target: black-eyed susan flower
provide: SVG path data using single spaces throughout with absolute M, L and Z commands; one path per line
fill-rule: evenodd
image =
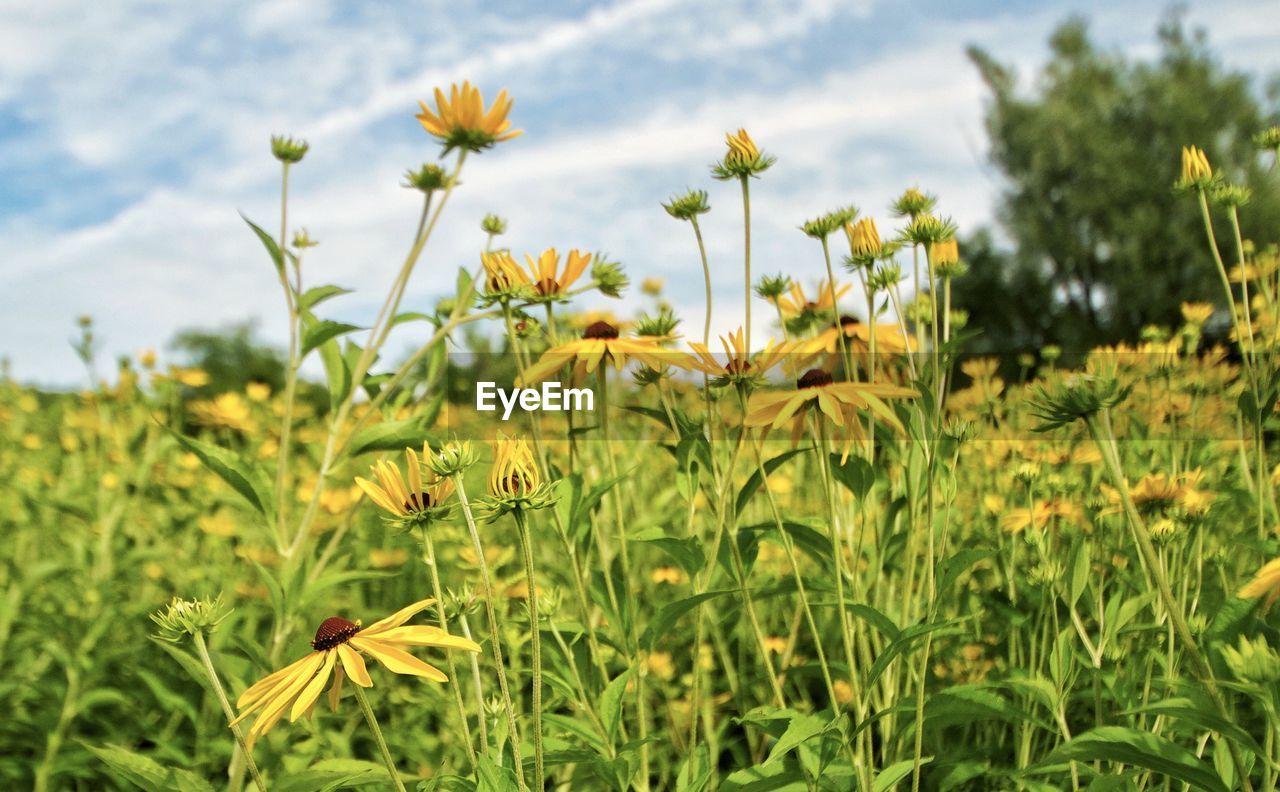
M 432 111 L 425 102 L 420 102 L 422 112 L 416 116 L 425 130 L 440 140 L 444 145 L 445 154 L 457 147 L 476 153 L 523 134 L 521 130 L 512 130 L 508 115 L 513 102 L 504 88 L 486 112 L 480 90 L 465 81 L 461 86 L 453 83 L 448 99 L 440 88 L 435 89 L 436 111 Z
M 528 443 L 524 438 L 509 437 L 500 433 L 493 444 L 494 460 L 490 473 L 487 497 L 483 503 L 495 516 L 512 511 L 538 509 L 552 505 L 553 500 L 550 488 L 544 484 L 538 464 Z
M 526 255 L 527 267 L 535 294 L 535 299 L 554 299 L 562 297 L 581 276 L 593 259 L 593 255 L 574 249 L 566 254 L 563 270 L 560 266 L 560 255 L 555 248 L 548 248 L 542 252 L 536 260 L 531 255 Z
M 1214 174 L 1211 166 L 1204 151 L 1196 146 L 1188 146 L 1182 148 L 1180 178 L 1174 185 L 1179 189 L 1187 190 L 1192 189 L 1202 190 L 1210 186 L 1214 180 Z
M 854 416 L 858 410 L 868 411 L 887 424 L 899 430 L 903 428 L 896 415 L 888 405 L 886 399 L 913 398 L 919 395 L 915 390 L 893 384 L 852 381 L 835 383 L 830 373 L 820 369 L 810 369 L 798 379 L 794 389 L 755 392 L 749 400 L 745 426 L 777 428 L 791 421 L 794 437 L 798 438 L 804 412 L 810 407 L 815 407 L 837 426 L 856 430 L 857 426 Z
M 519 378 L 518 384 L 524 386 L 542 381 L 568 363 L 575 363 L 575 379 L 595 371 L 602 364 L 621 370 L 632 358 L 657 371 L 671 365 L 687 370 L 693 367 L 693 361 L 689 356 L 678 351 L 663 349 L 656 338 L 648 337 L 623 338 L 614 324 L 601 320 L 588 325 L 580 338 L 550 349 Z
M 740 128 L 736 133 L 726 133 L 727 150 L 722 160 L 712 166 L 713 177 L 723 180 L 755 176 L 766 170 L 777 160 L 773 157 L 762 153 L 745 129 Z
M 416 676 L 438 682 L 448 682 L 447 676 L 437 668 L 417 658 L 404 649 L 411 647 L 431 647 L 479 652 L 479 645 L 468 639 L 450 634 L 438 627 L 405 624 L 416 614 L 434 604 L 434 599 L 426 599 L 405 607 L 391 616 L 363 628 L 360 622 L 337 616 L 325 619 L 319 626 L 311 643 L 313 652 L 253 684 L 237 700 L 238 722 L 257 714 L 246 738 L 249 747 L 287 715 L 291 723 L 309 712 L 330 680 L 329 703 L 336 710 L 346 677 L 365 689 L 373 685 L 364 657 L 372 657 L 393 673 Z
M 1239 590 L 1237 596 L 1246 600 L 1264 596 L 1264 607 L 1270 607 L 1280 596 L 1280 556 L 1268 562 L 1257 571 L 1251 581 Z
M 719 338 L 725 354 L 718 358 L 705 344 L 690 341 L 689 346 L 694 353 L 692 368 L 714 378 L 713 384 L 717 386 L 755 382 L 769 370 L 782 361 L 792 348 L 791 344 L 776 344 L 771 340 L 762 351 L 753 355 L 746 348 L 743 329 L 739 327 L 734 333 Z
M 834 311 L 838 302 L 851 288 L 851 284 L 842 284 L 837 281 L 834 292 L 827 280 L 820 282 L 817 288 L 818 294 L 817 299 L 809 299 L 800 283 L 792 280 L 789 287 L 787 296 L 779 296 L 776 300 L 777 308 L 784 318 L 789 319 L 808 314 Z
M 847 223 L 844 227 L 850 248 L 850 259 L 855 265 L 865 266 L 875 260 L 882 253 L 883 245 L 873 218 L 865 217 L 852 224 Z
M 481 261 L 486 279 L 486 296 L 493 300 L 507 300 L 527 294 L 531 285 L 528 274 L 515 260 L 508 250 L 482 252 Z
M 876 323 L 874 327 L 851 315 L 841 315 L 840 327 L 850 351 L 859 354 L 866 354 L 870 352 L 872 335 L 874 335 L 877 354 L 898 354 L 915 350 L 915 340 L 909 337 L 904 339 L 900 326 L 896 323 Z M 795 351 L 798 355 L 799 365 L 805 365 L 819 354 L 835 354 L 839 346 L 836 327 L 828 327 L 812 338 L 795 344 Z
M 422 462 L 413 448 L 406 448 L 406 476 L 402 474 L 397 466 L 386 460 L 379 460 L 372 468 L 372 474 L 377 482 L 358 476 L 354 482 L 369 498 L 397 521 L 408 524 L 417 524 L 442 516 L 442 512 L 447 510 L 446 502 L 455 489 L 451 479 L 440 476 L 431 470 L 424 480 Z M 422 459 L 432 459 L 434 455 L 429 444 L 423 443 Z

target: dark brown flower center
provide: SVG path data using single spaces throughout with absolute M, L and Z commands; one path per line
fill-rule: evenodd
M 842 315 L 840 318 L 840 325 L 844 327 L 856 326 L 861 324 L 861 320 L 854 316 L 848 315 Z
M 617 339 L 620 333 L 616 327 L 604 321 L 596 321 L 587 327 L 583 334 L 583 339 Z
M 355 623 L 345 618 L 335 616 L 328 618 L 321 623 L 311 644 L 313 648 L 318 651 L 329 650 L 347 642 L 360 631 L 361 627 Z
M 411 494 L 408 501 L 403 504 L 405 510 L 411 512 L 420 512 L 434 505 L 430 494 L 425 491 L 417 494 Z
M 832 376 L 827 372 L 820 369 L 810 369 L 797 380 L 797 388 L 802 389 L 815 387 L 819 387 L 832 384 L 833 380 Z
M 727 373 L 735 375 L 738 374 L 743 374 L 749 371 L 752 367 L 750 361 L 738 358 L 733 358 L 728 361 L 725 366 Z
M 544 296 L 554 295 L 560 293 L 560 287 L 557 281 L 553 278 L 544 278 L 538 282 L 535 286 L 538 293 Z

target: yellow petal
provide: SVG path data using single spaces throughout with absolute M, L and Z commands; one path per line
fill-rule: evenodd
M 351 645 L 372 656 L 393 673 L 413 675 L 439 682 L 448 682 L 448 677 L 438 669 L 418 659 L 412 655 L 391 645 L 357 635 L 350 641 Z
M 360 654 L 345 644 L 340 644 L 337 648 L 342 667 L 346 674 L 359 686 L 368 688 L 372 686 L 372 682 L 363 659 Z
M 323 662 L 318 672 L 302 690 L 292 706 L 290 713 L 290 722 L 296 721 L 301 714 L 309 710 L 326 686 L 333 670 L 336 657 L 335 651 L 324 651 Z
M 368 627 L 363 629 L 358 635 L 365 637 L 375 637 L 380 632 L 402 625 L 415 615 L 435 603 L 434 598 L 428 598 L 414 603 L 381 620 L 375 622 Z

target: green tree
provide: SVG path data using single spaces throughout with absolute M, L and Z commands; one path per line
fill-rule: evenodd
M 971 273 L 955 283 L 956 304 L 970 312 L 973 325 L 986 331 L 976 345 L 980 351 L 1013 351 L 1057 342 L 1069 351 L 1083 351 L 1099 343 L 1137 338 L 1144 325 L 1177 323 L 1180 303 L 1193 300 L 1225 303 L 1206 246 L 1196 203 L 1171 189 L 1180 169 L 1180 148 L 1193 143 L 1205 149 L 1217 173 L 1253 188 L 1254 200 L 1243 212 L 1244 233 L 1260 243 L 1273 241 L 1280 226 L 1280 182 L 1249 138 L 1269 123 L 1246 75 L 1225 70 L 1209 51 L 1203 33 L 1187 34 L 1176 14 L 1158 26 L 1159 55 L 1151 62 L 1132 62 L 1118 54 L 1099 50 L 1091 43 L 1084 20 L 1072 19 L 1059 26 L 1050 38 L 1051 56 L 1029 95 L 1019 93 L 1015 72 L 978 47 L 968 51 L 991 93 L 986 118 L 993 162 L 1009 180 L 998 209 L 999 222 L 1014 249 L 1001 253 L 984 233 L 964 246 Z M 1230 239 L 1223 224 L 1220 239 Z
M 254 326 L 250 323 L 244 323 L 219 331 L 210 331 L 193 329 L 180 332 L 170 344 L 174 350 L 183 353 L 190 365 L 201 368 L 209 374 L 210 382 L 202 391 L 209 394 L 242 389 L 250 382 L 266 383 L 275 391 L 283 390 L 285 377 L 285 362 L 279 351 L 258 342 L 254 336 Z

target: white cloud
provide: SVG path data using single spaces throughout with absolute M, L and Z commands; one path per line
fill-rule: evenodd
M 373 134 L 385 119 L 402 116 L 431 85 L 466 76 L 511 84 L 519 96 L 544 106 L 590 79 L 609 86 L 601 56 L 652 44 L 662 56 L 708 63 L 758 59 L 760 70 L 777 63 L 772 48 L 798 42 L 841 15 L 866 16 L 871 6 L 812 0 L 787 17 L 782 0 L 754 0 L 736 15 L 719 4 L 636 0 L 599 8 L 574 19 L 536 19 L 519 31 L 502 19 L 471 19 L 471 33 L 442 42 L 440 58 L 421 58 L 413 36 L 396 30 L 394 16 L 361 18 L 361 27 L 305 4 L 312 26 L 290 26 L 300 13 L 287 6 L 264 5 L 236 22 L 238 33 L 213 40 L 254 42 L 254 57 L 212 70 L 215 53 L 196 64 L 164 59 L 174 73 L 158 84 L 143 73 L 158 66 L 143 56 L 181 45 L 199 18 L 167 16 L 141 31 L 123 31 L 135 13 L 100 18 L 105 31 L 123 30 L 117 71 L 71 79 L 57 60 L 86 41 L 77 33 L 46 42 L 54 16 L 28 20 L 19 27 L 61 55 L 0 54 L 15 76 L 0 82 L 0 99 L 35 82 L 62 87 L 32 109 L 77 156 L 148 186 L 132 204 L 104 222 L 55 235 L 21 214 L 0 224 L 0 245 L 8 251 L 0 279 L 0 335 L 20 377 L 63 382 L 76 375 L 74 358 L 64 343 L 77 313 L 93 313 L 113 354 L 159 344 L 178 328 L 260 317 L 268 339 L 283 339 L 278 289 L 263 252 L 233 211 L 239 207 L 272 228 L 277 186 L 264 150 L 267 133 L 296 129 L 314 146 L 295 174 L 291 215 L 323 243 L 306 260 L 307 278 L 361 289 L 331 306 L 352 322 L 370 316 L 406 249 L 419 207 L 395 179 L 430 149 L 424 139 Z M 495 210 L 513 222 L 506 242 L 518 251 L 579 245 L 605 249 L 628 265 L 633 278 L 664 274 L 689 328 L 701 327 L 701 273 L 689 228 L 667 217 L 657 204 L 687 186 L 706 186 L 715 209 L 705 222 L 717 287 L 716 331 L 726 331 L 742 319 L 740 205 L 736 186 L 711 182 L 705 166 L 721 152 L 723 131 L 743 123 L 781 162 L 753 187 L 755 275 L 783 269 L 812 284 L 823 272 L 819 247 L 794 229 L 805 218 L 852 200 L 887 225 L 885 206 L 903 187 L 918 183 L 940 194 L 944 209 L 967 227 L 989 220 L 997 185 L 983 161 L 982 87 L 960 49 L 971 40 L 1018 64 L 1034 65 L 1062 8 L 1051 8 L 1031 18 L 1004 17 L 895 32 L 901 43 L 883 53 L 796 77 L 789 87 L 776 81 L 725 88 L 694 81 L 676 97 L 623 101 L 588 119 L 551 119 L 560 131 L 547 135 L 516 110 L 527 137 L 472 160 L 442 228 L 415 275 L 407 307 L 420 308 L 449 288 L 458 264 L 472 264 L 482 240 L 477 220 Z M 1133 44 L 1151 40 L 1152 11 L 1102 9 L 1098 26 Z M 155 149 L 189 150 L 191 172 L 170 180 L 129 171 Z M 1222 15 L 1230 24 L 1214 44 L 1259 38 L 1244 22 L 1250 3 L 1235 3 Z M 58 118 L 82 99 L 100 114 L 113 98 L 122 105 L 95 126 L 81 117 Z M 278 34 L 300 37 L 268 58 L 260 43 Z M 100 96 L 117 79 L 137 95 Z M 757 305 L 755 334 L 764 338 L 769 315 Z M 500 38 L 492 47 L 475 49 L 487 34 Z

